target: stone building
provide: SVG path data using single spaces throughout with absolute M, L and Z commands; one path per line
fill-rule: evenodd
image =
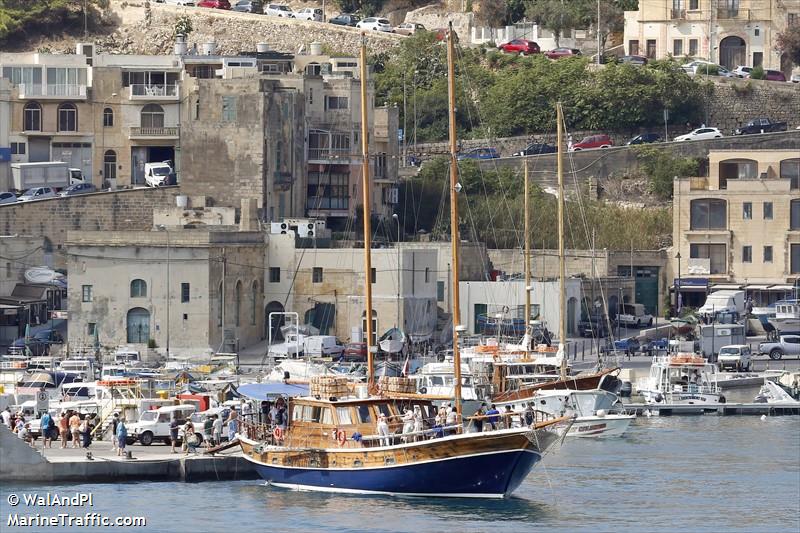
M 766 150 L 754 151 L 719 150 L 709 152 L 709 177 L 675 179 L 673 203 L 673 248 L 670 267 L 681 293 L 683 305 L 701 305 L 707 290 L 718 288 L 745 288 L 757 305 L 765 305 L 785 296 L 800 277 L 800 158 L 797 151 Z
M 96 334 L 101 345 L 112 349 L 119 345 L 132 344 L 144 350 L 149 344 L 157 346 L 158 352 L 199 356 L 212 351 L 237 351 L 261 340 L 265 332 L 263 316 L 264 237 L 261 231 L 252 231 L 246 222 L 242 227 L 196 223 L 180 226 L 159 225 L 151 231 L 91 231 L 69 232 L 67 244 L 69 283 L 69 299 L 70 342 L 74 344 L 90 343 Z M 211 212 L 209 219 L 217 216 Z
M 774 45 L 778 33 L 793 25 L 800 24 L 800 0 L 649 0 L 639 3 L 639 11 L 626 11 L 624 23 L 624 45 L 626 54 L 661 59 L 671 56 L 676 57 L 688 56 L 705 59 L 732 69 L 739 65 L 762 66 L 766 69 L 783 70 L 787 75 L 792 67 L 788 57 L 775 50 Z

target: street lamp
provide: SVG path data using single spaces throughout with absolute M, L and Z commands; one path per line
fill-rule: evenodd
M 396 213 L 392 214 L 392 218 L 397 227 L 397 273 L 397 291 L 396 328 L 400 322 L 400 288 L 401 282 L 400 275 L 401 277 L 400 260 L 400 229 L 399 218 Z
M 676 313 L 680 316 L 681 304 L 681 259 L 681 255 L 679 250 L 675 257 L 678 261 L 678 274 L 676 290 Z
M 166 355 L 169 359 L 170 351 L 170 284 L 170 236 L 168 228 L 162 224 L 157 226 L 158 230 L 166 232 L 167 244 L 167 259 L 166 282 Z

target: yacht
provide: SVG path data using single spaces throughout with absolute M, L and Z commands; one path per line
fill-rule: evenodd
M 534 398 L 534 403 L 537 409 L 547 412 L 555 416 L 565 416 L 574 417 L 572 425 L 567 433 L 567 437 L 610 437 L 622 435 L 637 415 L 625 412 L 616 394 L 600 389 L 595 390 L 549 390 L 539 391 Z
M 725 403 L 725 399 L 720 390 L 717 379 L 717 367 L 701 356 L 693 353 L 676 352 L 654 356 L 648 377 L 641 379 L 637 384 L 638 391 L 643 397 L 646 403 L 656 405 L 695 405 L 699 407 L 714 406 Z

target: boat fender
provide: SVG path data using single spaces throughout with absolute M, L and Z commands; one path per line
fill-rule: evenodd
M 337 433 L 337 440 L 341 446 L 345 445 L 347 440 L 346 433 L 344 430 L 339 430 Z
M 657 403 L 661 403 L 663 400 L 663 396 L 659 393 L 658 392 L 655 396 L 655 402 Z
M 284 433 L 281 427 L 275 427 L 273 431 L 273 437 L 274 437 L 276 441 L 282 441 Z
M 604 409 L 599 409 L 598 411 L 597 409 L 596 415 L 599 417 L 604 417 L 607 415 L 607 411 Z
M 427 392 L 427 388 L 425 387 L 421 387 L 419 390 L 420 393 L 422 394 L 426 394 Z

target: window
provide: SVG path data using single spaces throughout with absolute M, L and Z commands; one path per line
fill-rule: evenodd
M 312 282 L 315 283 L 322 283 L 323 279 L 323 268 L 321 267 L 313 267 L 312 274 Z
M 276 143 L 276 170 L 280 171 L 282 169 L 283 151 L 283 141 L 279 139 Z
M 234 323 L 236 327 L 240 327 L 241 309 L 241 290 L 242 284 L 238 280 L 235 286 L 234 299 Z
M 373 285 L 376 281 L 376 268 L 372 267 L 371 270 L 371 283 L 373 283 Z
M 368 424 L 372 422 L 372 419 L 370 409 L 368 405 L 358 405 L 357 408 L 358 418 L 360 423 Z
M 763 66 L 763 52 L 753 52 L 753 66 L 754 68 L 758 66 Z
M 77 109 L 75 105 L 71 103 L 61 103 L 58 108 L 58 131 L 63 132 L 67 131 L 72 132 L 77 131 Z
M 110 107 L 106 107 L 103 112 L 103 127 L 112 127 L 114 122 L 114 116 L 113 111 Z
M 723 230 L 727 228 L 726 201 L 718 199 L 700 199 L 691 201 L 690 208 L 690 229 L 695 230 Z
M 190 284 L 188 283 L 181 283 L 181 303 L 186 303 L 190 302 Z
M 742 251 L 742 261 L 746 263 L 752 263 L 752 246 L 748 245 L 747 246 L 743 246 Z
M 794 190 L 800 188 L 800 157 L 795 159 L 789 159 L 781 161 L 780 166 L 780 179 L 790 179 L 791 183 L 790 188 Z
M 96 333 L 96 323 L 91 322 L 87 324 L 87 336 L 93 337 Z
M 251 295 L 250 318 L 250 325 L 256 325 L 257 316 L 258 300 L 258 296 L 259 286 L 258 281 L 253 281 L 251 289 Z
M 147 104 L 142 109 L 140 116 L 140 126 L 143 128 L 164 128 L 164 118 L 165 114 L 163 109 L 160 105 L 154 104 Z
M 12 84 L 18 85 L 22 84 L 29 86 L 35 90 L 41 90 L 42 80 L 42 67 L 3 67 L 2 72 L 2 77 L 10 80 Z M 31 88 L 26 88 L 26 92 L 31 92 Z
M 222 327 L 223 323 L 223 306 L 225 302 L 225 296 L 224 291 L 223 284 L 221 281 L 218 286 L 218 294 L 217 317 L 217 321 L 218 327 Z
M 758 37 L 759 35 L 760 37 L 760 30 L 759 28 L 755 28 L 754 31 L 754 36 Z
M 800 244 L 791 244 L 790 259 L 790 274 L 796 274 L 800 273 Z
M 675 39 L 673 42 L 673 56 L 678 57 L 682 55 L 683 55 L 683 40 L 681 39 Z
M 280 268 L 278 267 L 270 267 L 269 270 L 269 282 L 272 283 L 276 283 L 280 282 Z
M 111 150 L 107 150 L 104 155 L 104 168 L 103 172 L 105 180 L 116 179 L 117 156 L 115 151 Z
M 227 122 L 235 122 L 237 119 L 237 100 L 236 96 L 222 96 L 222 121 Z
M 698 53 L 699 43 L 698 39 L 689 39 L 689 48 L 688 55 L 692 56 L 696 56 Z
M 426 267 L 425 270 L 425 279 L 424 277 L 425 283 L 429 283 L 430 281 L 430 268 Z
M 787 16 L 787 26 L 791 27 L 796 25 L 800 25 L 800 13 L 788 13 Z
M 17 143 L 12 141 L 11 146 L 11 154 L 14 155 L 24 155 L 26 152 L 26 143 L 22 142 Z
M 349 208 L 349 201 L 350 197 L 348 189 L 349 181 L 349 174 L 344 173 L 326 172 L 309 172 L 308 176 L 307 197 L 307 209 L 326 209 L 345 210 Z M 311 147 L 308 152 L 313 153 Z
M 23 113 L 24 131 L 41 131 L 41 106 L 36 102 L 30 102 L 25 105 Z
M 437 301 L 440 302 L 444 302 L 445 285 L 445 281 L 437 281 Z
M 49 67 L 46 69 L 47 83 L 47 94 L 50 96 L 85 96 L 85 87 L 87 78 L 87 69 L 83 68 L 63 68 Z
M 93 298 L 92 289 L 92 285 L 82 285 L 82 302 L 92 302 Z
M 704 258 L 710 260 L 710 274 L 723 274 L 727 272 L 726 244 L 690 244 L 690 258 Z
M 141 279 L 136 279 L 131 281 L 130 288 L 130 297 L 134 298 L 139 297 L 147 297 L 147 285 L 145 281 Z
M 648 58 L 655 58 L 656 54 L 656 40 L 651 39 L 646 41 L 646 54 Z
M 698 10 L 699 8 L 699 0 L 689 0 L 689 10 Z
M 763 219 L 766 220 L 772 220 L 773 218 L 773 203 L 771 202 L 763 202 Z
M 766 263 L 772 263 L 773 261 L 773 247 L 771 246 L 764 246 L 763 249 L 763 262 Z
M 338 96 L 326 96 L 325 103 L 326 110 L 348 109 L 349 105 L 349 101 L 348 97 Z
M 743 202 L 743 219 L 747 220 L 751 220 L 752 218 L 752 202 Z
M 629 55 L 639 55 L 639 41 L 637 40 L 630 40 L 629 43 Z
M 349 407 L 337 407 L 336 410 L 338 422 L 339 425 L 351 425 L 353 424 L 351 415 L 351 411 Z
M 792 200 L 790 203 L 790 230 L 800 230 L 800 200 Z

